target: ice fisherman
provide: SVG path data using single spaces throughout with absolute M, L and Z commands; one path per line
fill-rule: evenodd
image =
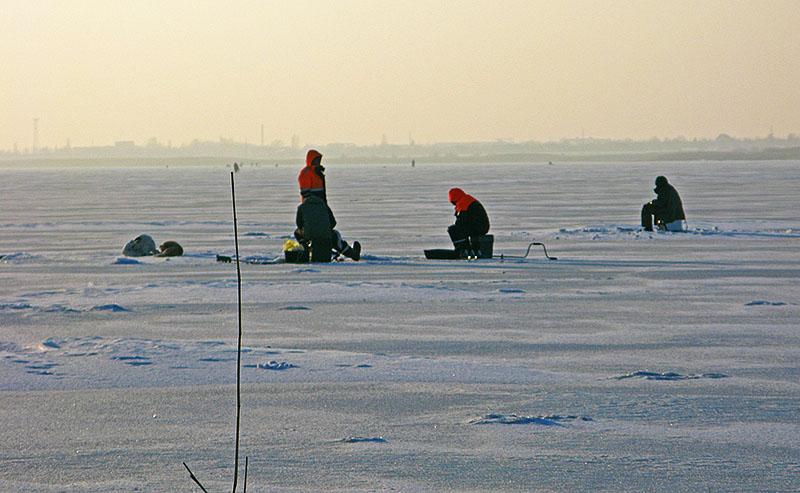
M 476 199 L 459 188 L 451 188 L 448 193 L 448 199 L 455 209 L 456 222 L 447 229 L 455 249 L 464 256 L 469 256 L 469 251 L 480 250 L 479 238 L 487 235 L 490 228 L 489 218 L 483 205 Z
M 331 209 L 323 199 L 316 195 L 308 195 L 297 208 L 296 221 L 297 228 L 294 234 L 298 242 L 311 252 L 310 261 L 315 262 L 331 262 L 331 250 L 334 250 L 356 261 L 360 260 L 361 244 L 356 240 L 351 247 L 334 228 L 336 224 L 336 220 Z
M 312 149 L 307 152 L 306 159 L 306 164 L 301 170 L 298 176 L 298 182 L 302 202 L 297 208 L 295 237 L 307 250 L 311 249 L 311 260 L 317 262 L 329 262 L 332 249 L 356 261 L 360 259 L 361 244 L 356 240 L 351 247 L 342 238 L 340 233 L 334 229 L 336 225 L 336 220 L 327 202 L 324 168 L 321 163 L 322 155 L 319 151 Z
M 646 231 L 653 231 L 654 224 L 660 229 L 673 232 L 684 232 L 687 228 L 685 215 L 681 199 L 677 191 L 668 181 L 666 177 L 662 176 L 658 176 L 655 181 L 655 191 L 658 197 L 644 205 L 642 209 L 641 220 L 642 228 Z
M 301 197 L 305 198 L 312 195 L 320 197 L 323 201 L 327 203 L 325 179 L 324 173 L 325 169 L 321 164 L 322 154 L 314 149 L 307 151 L 306 160 L 306 165 L 301 170 L 298 176 L 298 181 Z

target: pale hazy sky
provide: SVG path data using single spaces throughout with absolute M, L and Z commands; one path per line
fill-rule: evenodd
M 417 142 L 491 140 L 496 139 L 547 140 L 586 135 L 600 138 L 710 137 L 723 132 L 738 136 L 764 136 L 772 125 L 776 134 L 800 133 L 800 0 L 719 1 L 715 0 L 599 1 L 468 0 L 432 1 L 224 1 L 0 0 L 0 149 L 31 146 L 33 118 L 40 118 L 40 146 L 110 144 L 119 139 L 143 142 L 151 136 L 177 144 L 196 138 L 217 140 L 221 135 L 258 144 L 263 123 L 267 142 L 299 135 L 301 143 L 353 142 L 358 144 L 377 143 L 385 133 L 390 142 L 406 143 L 410 133 Z

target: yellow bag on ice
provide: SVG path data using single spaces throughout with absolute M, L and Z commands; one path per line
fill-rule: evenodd
M 284 242 L 283 249 L 284 252 L 297 251 L 303 251 L 304 249 L 297 241 L 292 239 L 289 239 Z

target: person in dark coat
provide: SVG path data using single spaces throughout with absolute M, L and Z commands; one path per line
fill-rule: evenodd
M 482 204 L 476 199 L 459 188 L 451 188 L 448 193 L 448 201 L 455 206 L 456 222 L 447 229 L 456 251 L 465 252 L 478 249 L 478 238 L 487 234 L 490 227 L 489 218 Z
M 342 238 L 340 233 L 334 229 L 336 225 L 336 220 L 330 208 L 321 197 L 309 194 L 297 208 L 295 238 L 307 249 L 311 249 L 311 262 L 331 262 L 331 249 L 356 261 L 360 260 L 361 244 L 356 240 L 351 247 Z
M 656 186 L 654 190 L 657 194 L 657 198 L 644 205 L 642 209 L 641 224 L 645 231 L 652 231 L 654 223 L 661 230 L 676 232 L 681 232 L 686 231 L 685 215 L 681 199 L 677 191 L 668 181 L 666 177 L 662 176 L 658 176 L 655 181 Z

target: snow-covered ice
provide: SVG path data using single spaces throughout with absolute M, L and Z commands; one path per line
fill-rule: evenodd
M 243 264 L 242 454 L 249 457 L 249 491 L 799 491 L 800 480 L 800 220 L 794 211 L 800 180 L 800 162 L 612 163 L 496 165 L 328 166 L 329 198 L 344 238 L 363 242 L 363 260 L 319 265 Z M 0 492 L 196 491 L 181 462 L 186 462 L 210 491 L 225 491 L 232 477 L 237 332 L 235 263 L 217 263 L 216 255 L 234 256 L 227 168 L 220 167 L 0 169 L 0 413 L 5 431 L 0 446 Z M 241 255 L 250 260 L 271 262 L 293 230 L 297 169 L 247 166 L 236 176 Z M 531 241 L 545 242 L 553 262 L 534 249 L 526 260 L 426 261 L 422 249 L 448 247 L 446 229 L 453 216 L 445 194 L 458 185 L 482 201 L 491 216 L 496 254 L 521 255 Z M 653 178 L 665 174 L 682 194 L 690 228 L 686 234 L 641 232 L 637 226 L 641 205 L 652 198 Z M 140 234 L 181 243 L 184 257 L 129 259 L 120 255 L 125 242 Z

